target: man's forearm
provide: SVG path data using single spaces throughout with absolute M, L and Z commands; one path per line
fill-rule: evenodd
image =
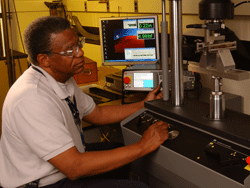
M 70 179 L 74 180 L 83 177 L 91 176 L 96 175 L 110 171 L 116 169 L 129 163 L 143 156 L 149 152 L 143 146 L 140 142 L 127 146 L 111 150 L 103 151 L 94 151 L 82 153 L 79 153 L 77 149 L 73 147 L 66 151 L 49 160 L 50 163 L 58 169 Z
M 85 160 L 85 164 L 81 164 L 86 170 L 80 175 L 87 176 L 91 176 L 107 172 L 116 169 L 129 163 L 145 155 L 145 149 L 141 147 L 139 143 L 136 143 L 131 145 L 107 151 L 87 152 L 83 154 L 87 158 L 92 159 L 87 162 Z M 86 165 L 88 167 L 90 168 L 86 168 Z
M 134 113 L 144 107 L 144 102 L 142 101 L 137 103 L 122 105 L 113 105 L 101 106 L 97 106 L 92 113 L 85 117 L 84 116 L 84 120 L 86 120 L 94 124 L 102 125 L 120 122 L 121 121 Z
M 114 121 L 119 122 L 131 115 L 135 113 L 137 111 L 144 107 L 144 102 L 138 102 L 136 103 L 123 105 L 117 106 L 115 106 L 113 107 L 117 109 L 113 109 L 115 113 L 116 114 L 112 114 L 117 117 L 114 120 Z M 105 106 L 103 110 L 106 112 L 109 112 L 109 110 L 107 110 L 108 106 Z M 112 110 L 111 108 L 111 110 L 110 113 Z
M 107 124 L 119 122 L 123 120 L 137 111 L 144 107 L 144 102 L 138 102 L 136 103 L 123 105 L 111 106 L 103 106 L 102 105 L 101 110 L 104 118 L 102 119 L 106 121 L 100 123 L 103 124 L 101 123 Z

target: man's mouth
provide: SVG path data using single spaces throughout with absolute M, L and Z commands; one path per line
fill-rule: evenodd
M 79 67 L 83 67 L 85 63 L 85 61 L 83 60 L 74 66 Z

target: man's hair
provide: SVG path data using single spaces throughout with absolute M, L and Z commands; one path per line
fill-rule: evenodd
M 24 33 L 24 41 L 25 47 L 29 57 L 29 59 L 33 64 L 38 65 L 37 56 L 39 54 L 45 53 L 50 54 L 51 51 L 52 53 L 52 34 L 57 34 L 62 32 L 65 30 L 70 28 L 70 22 L 67 20 L 63 18 L 54 16 L 48 16 L 44 17 L 41 17 L 32 22 L 25 30 Z

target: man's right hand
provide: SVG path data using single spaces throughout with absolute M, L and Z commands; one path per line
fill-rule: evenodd
M 144 133 L 141 139 L 138 143 L 140 143 L 143 148 L 143 151 L 145 155 L 157 149 L 163 142 L 167 140 L 169 136 L 168 132 L 168 128 L 169 124 L 165 123 L 167 122 L 160 121 L 151 125 Z
M 168 132 L 168 124 L 164 122 L 156 122 L 149 127 L 144 133 L 140 141 L 136 143 L 123 147 L 117 148 L 112 150 L 100 151 L 95 151 L 80 153 L 75 146 L 74 146 L 50 159 L 49 160 L 50 163 L 68 177 L 69 179 L 74 180 L 80 177 L 90 176 L 99 174 L 107 172 L 116 169 L 129 163 L 155 150 L 169 137 Z

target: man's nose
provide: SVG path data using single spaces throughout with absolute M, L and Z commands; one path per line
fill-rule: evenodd
M 78 50 L 75 56 L 76 57 L 80 57 L 84 55 L 84 52 L 82 48 L 78 47 Z

